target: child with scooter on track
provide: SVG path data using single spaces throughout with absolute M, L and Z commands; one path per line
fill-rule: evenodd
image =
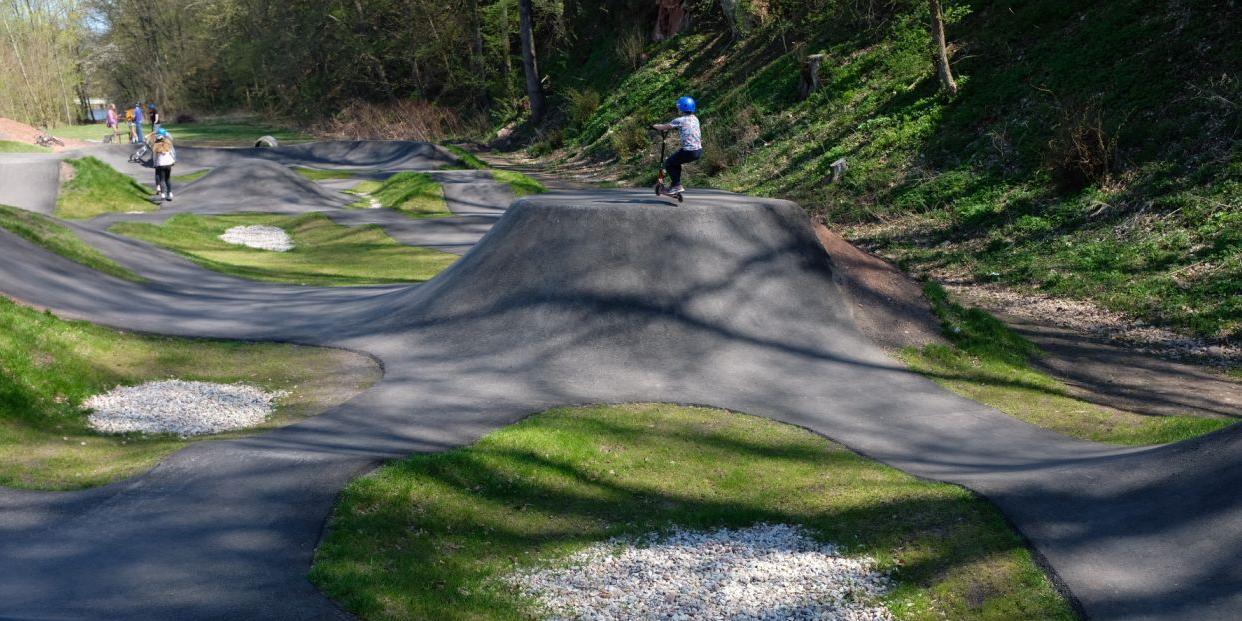
M 697 161 L 702 157 L 703 149 L 699 118 L 695 114 L 697 105 L 694 99 L 686 95 L 677 100 L 676 107 L 680 115 L 667 123 L 652 125 L 655 130 L 662 132 L 677 129 L 680 137 L 680 148 L 663 163 L 671 178 L 671 186 L 663 193 L 680 198 L 685 190 L 681 183 L 682 165 Z
M 164 128 L 159 128 L 152 134 L 153 138 L 151 143 L 152 163 L 155 171 L 156 193 L 156 200 L 173 201 L 171 182 L 171 171 L 176 162 L 176 153 L 171 136 Z

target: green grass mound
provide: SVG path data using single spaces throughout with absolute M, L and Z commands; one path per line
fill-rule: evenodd
M 491 168 L 488 165 L 476 156 L 463 148 L 453 145 L 441 145 L 459 160 L 456 166 L 451 165 L 445 168 L 452 169 L 467 169 L 486 170 Z
M 908 348 L 900 354 L 907 365 L 957 394 L 991 406 L 1026 422 L 1081 439 L 1130 445 L 1144 445 L 1176 442 L 1220 429 L 1236 421 L 1195 416 L 1146 416 L 1091 403 L 1073 396 L 1065 385 L 1029 364 L 1039 350 L 988 313 L 976 308 L 965 308 L 951 301 L 940 285 L 928 284 L 925 291 L 934 311 L 941 320 L 945 335 L 953 346 L 929 345 L 920 349 Z
M 109 229 L 114 232 L 150 242 L 169 249 L 206 268 L 241 277 L 264 281 L 323 286 L 336 286 L 423 282 L 433 277 L 456 260 L 457 255 L 436 250 L 399 244 L 377 226 L 349 227 L 337 224 L 321 213 L 292 216 L 253 214 L 210 216 L 182 214 L 170 218 L 163 226 L 143 223 L 118 223 Z M 275 252 L 226 243 L 218 237 L 233 226 L 268 225 L 284 229 L 293 240 L 294 248 L 286 252 Z
M 143 280 L 131 271 L 118 264 L 82 241 L 67 227 L 50 218 L 17 208 L 0 205 L 0 227 L 18 235 L 50 251 L 81 264 L 104 273 L 128 280 L 138 282 Z
M 543 193 L 549 191 L 543 184 L 527 175 L 519 172 L 492 168 L 486 163 L 468 151 L 460 147 L 452 145 L 443 145 L 445 149 L 451 152 L 460 162 L 456 165 L 445 166 L 446 169 L 461 169 L 490 170 L 495 180 L 509 185 L 515 196 L 523 196 Z
M 318 181 L 338 179 L 351 179 L 355 177 L 355 173 L 350 171 L 342 170 L 319 169 L 295 166 L 292 169 L 306 178 L 313 181 Z
M 108 213 L 147 212 L 156 210 L 157 206 L 148 199 L 153 192 L 95 157 L 65 160 L 73 170 L 73 178 L 62 185 L 57 201 L 55 213 L 58 217 L 69 219 L 87 219 Z
M 4 140 L 0 140 L 0 153 L 50 153 L 51 149 L 39 146 L 15 141 Z
M 378 379 L 379 372 L 366 357 L 337 350 L 286 345 L 232 343 L 132 335 L 77 321 L 67 321 L 0 299 L 0 486 L 42 489 L 73 489 L 99 485 L 145 471 L 166 456 L 192 441 L 175 437 L 137 434 L 99 435 L 87 425 L 87 413 L 79 406 L 85 399 L 118 386 L 171 378 L 227 383 L 242 382 L 273 391 L 288 391 L 271 418 L 259 428 L 209 437 L 233 437 L 276 427 L 318 413 L 343 402 Z
M 381 207 L 397 210 L 414 218 L 425 218 L 444 217 L 452 215 L 444 199 L 442 186 L 428 174 L 413 172 L 400 172 L 382 181 L 363 181 L 350 191 L 361 196 L 360 200 L 354 203 L 355 207 L 366 208 L 371 206 L 371 199 L 377 200 Z
M 509 185 L 514 195 L 519 197 L 547 192 L 547 188 L 538 181 L 520 172 L 497 169 L 493 169 L 492 174 L 495 179 L 500 182 Z
M 543 566 L 593 543 L 622 535 L 641 535 L 678 526 L 690 529 L 746 527 L 762 522 L 804 525 L 815 537 L 842 545 L 848 553 L 872 556 L 898 582 L 885 601 L 898 620 L 1069 620 L 1074 616 L 996 509 L 961 488 L 923 481 L 863 458 L 810 432 L 762 419 L 710 409 L 647 404 L 553 409 L 490 435 L 471 446 L 440 454 L 415 456 L 356 480 L 344 492 L 310 575 L 319 588 L 354 612 L 370 620 L 424 619 L 467 620 L 532 618 L 536 615 L 498 578 L 520 567 Z

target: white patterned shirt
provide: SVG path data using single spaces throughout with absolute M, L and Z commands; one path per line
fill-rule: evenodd
M 700 125 L 699 119 L 693 113 L 675 118 L 667 124 L 678 129 L 680 136 L 681 148 L 687 151 L 697 151 L 702 150 L 702 143 Z

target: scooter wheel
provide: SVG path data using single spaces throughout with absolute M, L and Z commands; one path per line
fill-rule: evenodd
M 684 196 L 680 193 L 679 192 L 676 196 L 678 203 L 682 203 L 684 200 Z

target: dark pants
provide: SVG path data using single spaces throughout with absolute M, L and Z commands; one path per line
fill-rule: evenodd
M 671 180 L 671 187 L 681 186 L 682 165 L 698 161 L 702 156 L 702 150 L 690 151 L 680 149 L 667 159 L 665 163 L 665 168 L 669 173 Z
M 155 169 L 155 180 L 158 191 L 164 193 L 171 193 L 171 166 L 157 166 Z

